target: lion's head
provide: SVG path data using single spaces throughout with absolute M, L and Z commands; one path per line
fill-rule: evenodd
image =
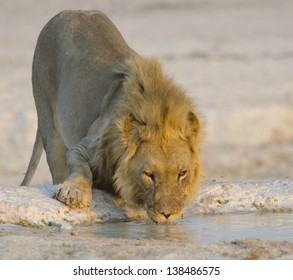
M 174 85 L 171 79 L 165 76 L 157 60 L 137 58 L 122 66 L 119 71 L 124 75 L 123 87 L 125 95 L 122 107 L 118 109 L 115 122 L 118 133 L 115 146 L 119 145 L 119 149 L 116 149 L 116 153 L 120 154 L 114 177 L 116 189 L 127 204 L 132 207 L 141 206 L 147 211 L 149 217 L 155 222 L 164 223 L 176 221 L 182 217 L 185 205 L 195 196 L 202 174 L 202 166 L 200 158 L 200 150 L 202 123 L 190 100 L 179 87 Z

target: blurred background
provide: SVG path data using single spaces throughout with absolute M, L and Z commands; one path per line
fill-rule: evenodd
M 38 35 L 49 19 L 62 10 L 67 9 L 98 9 L 104 11 L 116 25 L 130 46 L 140 54 L 147 56 L 156 56 L 161 60 L 166 71 L 194 99 L 198 109 L 205 120 L 206 139 L 203 150 L 203 158 L 207 173 L 207 180 L 218 180 L 231 181 L 247 179 L 265 179 L 292 178 L 293 171 L 293 0 L 287 0 L 156 0 L 52 0 L 48 1 L 30 0 L 0 0 L 0 185 L 16 185 L 20 183 L 31 155 L 36 129 L 37 120 L 31 85 L 31 67 L 34 49 Z M 47 183 L 51 180 L 44 155 L 33 182 L 38 183 Z

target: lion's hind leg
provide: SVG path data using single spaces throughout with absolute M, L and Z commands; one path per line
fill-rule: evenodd
M 61 136 L 58 131 L 54 130 L 51 129 L 50 135 L 48 138 L 48 135 L 45 143 L 44 141 L 44 148 L 46 152 L 47 160 L 48 165 L 52 176 L 53 184 L 57 184 L 62 183 L 67 179 L 68 175 L 68 171 L 66 159 L 67 148 Z

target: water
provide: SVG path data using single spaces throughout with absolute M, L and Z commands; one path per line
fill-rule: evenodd
M 222 241 L 232 241 L 237 239 L 252 238 L 259 238 L 264 240 L 277 241 L 286 240 L 293 241 L 293 213 L 277 213 L 253 214 L 238 214 L 212 215 L 206 215 L 196 216 L 188 215 L 181 221 L 173 225 L 158 225 L 144 221 L 134 222 L 125 222 L 101 224 L 85 228 L 86 234 L 90 234 L 99 237 L 128 238 L 140 238 L 166 240 L 182 242 L 216 243 Z

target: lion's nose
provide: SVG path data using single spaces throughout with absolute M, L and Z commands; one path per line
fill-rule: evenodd
M 161 212 L 162 215 L 167 219 L 172 215 L 169 213 Z

